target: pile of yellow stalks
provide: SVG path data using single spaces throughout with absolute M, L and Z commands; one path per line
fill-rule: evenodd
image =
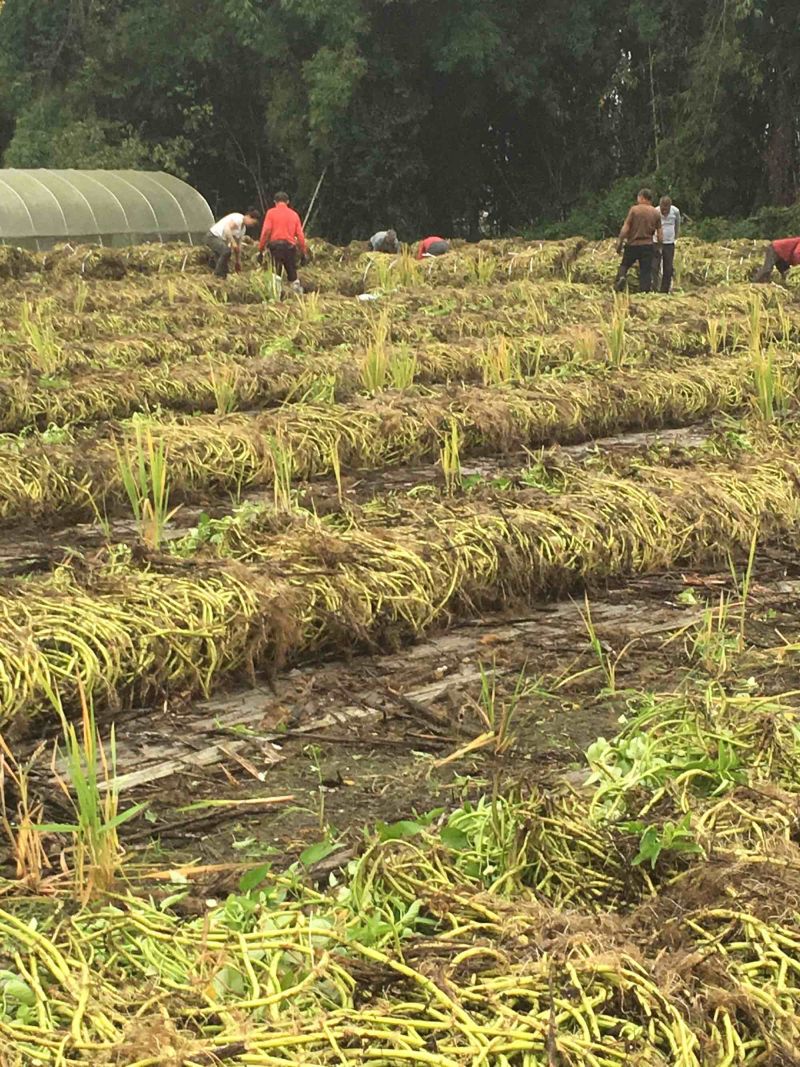
M 420 395 L 409 392 L 353 398 L 348 404 L 301 402 L 260 414 L 140 417 L 105 435 L 73 433 L 0 437 L 0 460 L 4 474 L 0 487 L 0 517 L 5 520 L 49 517 L 92 517 L 100 510 L 112 514 L 126 504 L 118 456 L 131 456 L 142 425 L 167 454 L 171 491 L 176 502 L 204 498 L 209 492 L 269 485 L 273 477 L 272 441 L 289 457 L 295 478 L 303 478 L 349 468 L 373 470 L 438 458 L 445 435 L 456 425 L 463 457 L 500 453 L 556 442 L 567 443 L 621 431 L 685 425 L 716 413 L 745 411 L 754 393 L 748 360 L 721 358 L 701 366 L 621 372 L 608 376 L 541 380 L 515 388 L 479 386 L 434 387 Z M 789 355 L 775 365 L 791 371 L 794 359 Z
M 200 918 L 179 918 L 180 891 L 159 906 L 129 890 L 77 913 L 52 901 L 16 901 L 13 912 L 0 907 L 0 1034 L 5 1065 L 179 1067 L 225 1063 L 265 1067 L 336 1067 L 348 1064 L 515 1067 L 569 1064 L 578 1067 L 713 1067 L 793 1063 L 800 1038 L 800 868 L 796 723 L 780 700 L 730 699 L 715 691 L 697 705 L 683 696 L 663 697 L 646 718 L 631 725 L 605 760 L 609 767 L 634 736 L 674 769 L 659 782 L 642 774 L 615 788 L 598 773 L 579 794 L 568 789 L 481 801 L 407 830 L 405 840 L 372 840 L 326 890 L 312 889 L 299 864 L 280 875 L 260 871 L 224 902 L 209 901 Z M 746 771 L 732 778 L 716 759 L 721 744 L 731 744 Z M 646 833 L 660 844 L 654 862 L 638 862 Z M 683 827 L 682 847 L 675 846 L 674 825 Z
M 795 536 L 800 516 L 797 461 L 789 453 L 778 453 L 743 467 L 720 462 L 684 468 L 642 468 L 633 478 L 601 473 L 576 475 L 559 495 L 527 490 L 449 501 L 377 500 L 352 515 L 319 520 L 304 512 L 285 518 L 285 532 L 275 534 L 275 512 L 225 524 L 213 547 L 196 551 L 194 534 L 148 564 L 135 564 L 126 550 L 111 549 L 108 562 L 66 564 L 48 575 L 8 581 L 0 607 L 0 722 L 34 714 L 59 690 L 68 705 L 76 704 L 76 679 L 96 702 L 111 704 L 187 691 L 208 693 L 214 683 L 257 667 L 273 668 L 288 657 L 319 648 L 373 647 L 389 639 L 417 634 L 460 611 L 469 614 L 481 605 L 508 604 L 523 596 L 548 596 L 592 577 L 633 574 L 678 563 L 694 566 L 747 550 L 757 529 L 765 542 Z

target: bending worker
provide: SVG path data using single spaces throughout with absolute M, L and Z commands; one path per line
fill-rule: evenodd
M 420 259 L 426 256 L 440 256 L 450 251 L 450 242 L 438 236 L 429 236 L 420 241 L 416 258 Z
M 275 273 L 280 277 L 283 269 L 294 291 L 302 293 L 302 288 L 298 280 L 297 269 L 297 251 L 301 253 L 301 263 L 305 263 L 307 256 L 307 246 L 300 217 L 289 205 L 289 196 L 284 192 L 277 192 L 274 198 L 274 206 L 265 214 L 259 245 L 259 262 L 263 261 L 264 247 L 268 246 Z
M 790 267 L 800 264 L 800 236 L 774 240 L 766 249 L 764 264 L 755 273 L 752 280 L 760 283 L 769 281 L 774 268 L 777 268 L 784 282 Z
M 396 232 L 393 228 L 388 230 L 375 232 L 369 240 L 369 247 L 371 251 L 389 253 L 396 253 L 399 249 L 399 244 Z
M 227 278 L 231 257 L 235 254 L 236 270 L 240 269 L 241 242 L 246 233 L 247 227 L 256 227 L 260 220 L 260 212 L 255 208 L 248 208 L 245 213 L 234 212 L 223 217 L 212 226 L 205 238 L 205 243 L 217 257 L 213 274 L 220 278 Z
M 640 288 L 640 292 L 650 292 L 652 287 L 652 270 L 655 251 L 654 238 L 660 246 L 662 239 L 662 213 L 653 206 L 653 193 L 648 189 L 641 189 L 638 194 L 636 204 L 631 207 L 621 229 L 617 243 L 617 253 L 624 252 L 614 285 L 615 291 L 623 291 L 628 270 L 638 261 Z

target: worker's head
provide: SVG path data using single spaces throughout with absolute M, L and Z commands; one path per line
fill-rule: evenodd
M 654 196 L 651 190 L 647 188 L 641 188 L 637 195 L 637 203 L 647 203 L 652 205 L 654 200 Z
M 261 215 L 260 210 L 256 207 L 248 207 L 244 214 L 244 222 L 246 227 L 255 227 L 261 222 Z
M 386 231 L 386 240 L 391 243 L 397 243 L 397 235 L 395 229 L 390 229 Z
M 672 206 L 672 202 L 670 197 L 665 195 L 661 197 L 660 202 L 660 208 L 663 214 L 667 214 Z
M 278 191 L 274 196 L 274 200 L 275 204 L 282 203 L 288 204 L 290 199 L 288 194 L 282 191 Z

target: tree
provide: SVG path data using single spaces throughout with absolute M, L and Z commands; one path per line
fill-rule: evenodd
M 788 204 L 798 196 L 800 133 L 798 122 L 800 7 L 792 0 L 336 0 L 51 0 L 8 0 L 0 6 L 0 150 L 7 165 L 164 167 L 194 182 L 219 212 L 286 187 L 302 207 L 325 172 L 314 226 L 337 241 L 364 237 L 375 227 L 393 225 L 410 239 L 424 231 L 473 237 L 567 219 L 588 232 L 607 232 L 610 218 L 644 175 L 675 194 L 693 214 L 747 214 L 763 203 Z

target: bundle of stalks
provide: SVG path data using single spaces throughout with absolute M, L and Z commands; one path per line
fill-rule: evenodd
M 432 338 L 444 341 L 459 341 L 466 336 L 488 336 L 506 322 L 508 332 L 548 334 L 572 324 L 596 329 L 612 310 L 611 292 L 560 281 L 538 282 L 526 278 L 481 286 L 481 300 L 476 302 L 473 288 L 455 288 L 444 278 L 434 287 L 400 290 L 392 295 L 392 334 L 395 340 L 412 342 Z M 215 287 L 207 278 L 179 275 L 128 276 L 123 282 L 86 281 L 78 275 L 57 286 L 48 285 L 46 300 L 48 318 L 61 341 L 115 338 L 150 332 L 178 333 L 203 326 L 230 326 L 229 302 L 236 296 L 235 289 Z M 253 288 L 251 279 L 244 277 L 235 282 L 251 302 L 246 313 L 249 327 L 269 337 L 277 331 L 298 331 L 315 338 L 319 348 L 363 338 L 366 318 L 363 305 L 346 297 L 325 296 L 323 310 L 315 322 L 306 315 L 307 301 L 263 302 Z M 733 285 L 704 294 L 680 293 L 668 301 L 657 300 L 630 308 L 629 325 L 633 332 L 655 327 L 654 344 L 670 343 L 657 328 L 661 324 L 702 333 L 708 316 L 745 318 L 753 292 L 752 287 Z M 12 337 L 18 330 L 21 306 L 33 295 L 23 286 L 11 286 L 0 300 L 0 322 Z M 762 291 L 764 300 L 792 317 L 791 293 L 776 285 Z
M 231 331 L 231 311 L 201 279 L 159 279 L 125 281 L 103 289 L 80 281 L 49 291 L 45 304 L 47 316 L 60 341 L 90 345 L 94 342 L 136 340 L 141 333 L 161 339 L 205 332 L 226 334 L 231 345 L 246 331 L 251 343 L 276 339 L 291 340 L 296 336 L 308 336 L 317 347 L 333 346 L 356 338 L 364 327 L 365 317 L 360 306 L 344 299 L 326 298 L 326 319 L 311 323 L 302 318 L 303 304 L 285 305 L 257 303 L 247 310 L 247 321 Z M 6 332 L 19 340 L 20 316 L 27 294 L 23 293 L 5 301 L 1 316 Z
M 24 249 L 7 245 L 0 245 L 0 279 L 16 279 L 36 269 L 37 265 L 34 255 Z
M 741 240 L 729 242 L 708 243 L 691 238 L 681 241 L 681 283 L 690 285 L 707 286 L 749 281 L 755 268 L 761 265 L 765 245 L 764 241 Z
M 166 244 L 153 243 L 124 249 L 124 257 L 128 271 L 151 275 L 155 274 L 196 273 L 208 270 L 211 259 L 211 255 L 206 245 Z
M 568 240 L 552 242 L 539 241 L 521 248 L 514 245 L 506 251 L 508 258 L 507 275 L 512 278 L 528 278 L 569 277 L 586 244 L 584 238 L 573 238 Z
M 156 243 L 112 248 L 70 243 L 56 246 L 51 252 L 37 254 L 33 259 L 36 268 L 52 273 L 57 278 L 78 274 L 91 279 L 119 280 L 130 274 L 181 274 L 208 270 L 211 255 L 205 245 L 163 244 Z
M 121 249 L 102 247 L 91 245 L 67 245 L 58 245 L 51 251 L 42 255 L 42 270 L 52 274 L 54 278 L 59 279 L 77 275 L 87 278 L 96 278 L 108 280 L 119 280 L 125 277 L 127 270 L 124 254 Z
M 116 368 L 137 372 L 160 363 L 188 364 L 197 362 L 200 357 L 213 358 L 218 351 L 221 359 L 253 356 L 259 349 L 259 337 L 232 336 L 221 328 L 216 331 L 208 329 L 176 336 L 165 334 L 126 338 L 118 341 L 100 341 L 67 345 L 53 345 L 57 349 L 53 364 L 53 375 L 58 375 L 61 388 L 71 387 L 71 383 L 62 376 L 76 372 L 105 374 Z M 28 343 L 5 347 L 0 360 L 0 365 L 8 374 L 28 375 L 41 386 L 40 352 Z M 44 388 L 53 386 L 48 382 Z
M 128 276 L 121 282 L 68 278 L 57 284 L 47 275 L 47 288 L 32 290 L 29 283 L 6 282 L 0 291 L 0 323 L 11 332 L 18 324 L 21 302 L 34 296 L 45 298 L 56 327 L 65 339 L 89 338 L 102 335 L 130 324 L 129 332 L 165 329 L 174 322 L 178 328 L 229 322 L 228 291 L 217 286 L 213 277 L 180 275 Z M 444 280 L 438 286 L 397 290 L 390 295 L 394 331 L 398 327 L 448 330 L 445 339 L 469 333 L 468 322 L 484 326 L 503 312 L 523 314 L 530 309 L 534 317 L 531 322 L 542 328 L 541 309 L 549 312 L 544 323 L 594 322 L 611 301 L 613 293 L 556 279 L 539 281 L 523 278 L 507 283 L 494 282 L 480 289 L 480 298 L 476 300 L 475 287 L 453 287 Z M 315 294 L 328 314 L 319 318 L 320 324 L 345 327 L 364 322 L 376 308 L 384 307 L 382 300 L 365 304 L 346 295 L 333 293 Z M 288 322 L 307 321 L 305 301 L 287 299 L 280 302 L 257 300 L 244 312 L 249 316 L 274 316 Z M 705 305 L 696 293 L 676 294 L 701 316 L 705 308 L 737 299 L 739 292 L 744 311 L 753 287 L 733 286 L 709 291 Z M 669 316 L 667 302 L 655 301 L 646 316 L 653 323 Z M 776 286 L 764 292 L 776 298 L 791 296 L 786 289 Z M 252 289 L 252 279 L 245 275 L 242 283 Z

